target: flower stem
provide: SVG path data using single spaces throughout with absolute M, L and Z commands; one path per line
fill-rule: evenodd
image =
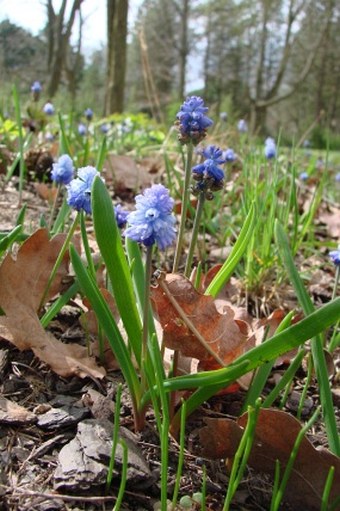
M 332 296 L 332 300 L 335 300 L 337 293 L 337 289 L 340 277 L 340 265 L 336 265 L 336 270 L 334 284 Z
M 189 188 L 191 174 L 191 170 L 193 151 L 193 145 L 191 141 L 187 147 L 187 155 L 185 167 L 185 175 L 182 195 L 181 214 L 179 230 L 176 247 L 173 268 L 174 274 L 178 269 L 181 253 L 183 242 L 186 219 L 190 192 L 190 186 Z
M 145 364 L 148 352 L 147 345 L 148 347 L 149 322 L 150 298 L 150 283 L 152 271 L 152 262 L 153 244 L 147 247 L 146 253 L 145 272 L 145 280 L 143 317 L 143 324 L 142 347 L 142 365 Z
M 50 288 L 58 270 L 61 263 L 68 248 L 73 235 L 76 228 L 79 222 L 80 216 L 80 212 L 78 212 L 70 228 L 60 252 L 59 253 L 51 273 L 49 278 L 43 295 L 39 305 L 38 312 L 42 308 L 47 298 Z
M 52 227 L 54 216 L 56 209 L 61 189 L 61 183 L 59 183 L 56 190 L 56 194 L 53 203 L 50 213 L 49 223 L 48 224 L 48 229 L 50 233 Z
M 200 222 L 202 215 L 204 205 L 205 201 L 205 192 L 200 192 L 198 200 L 198 204 L 196 212 L 192 231 L 192 235 L 188 253 L 186 261 L 185 271 L 184 273 L 186 277 L 190 277 L 191 268 L 193 257 L 194 251 L 196 246 L 199 229 Z

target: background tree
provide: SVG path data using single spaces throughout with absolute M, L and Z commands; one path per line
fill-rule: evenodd
M 128 4 L 128 0 L 107 0 L 107 63 L 106 82 L 105 105 L 104 111 L 105 115 L 117 112 L 119 113 L 123 111 L 124 107 L 125 78 L 126 70 L 127 40 Z
M 63 73 L 67 68 L 67 61 L 69 53 L 72 51 L 70 41 L 72 30 L 77 14 L 80 10 L 83 0 L 73 0 L 69 16 L 66 21 L 67 0 L 63 0 L 58 13 L 55 11 L 52 0 L 47 0 L 47 21 L 46 30 L 48 53 L 47 69 L 49 78 L 47 86 L 48 97 L 52 98 L 56 93 L 59 87 Z

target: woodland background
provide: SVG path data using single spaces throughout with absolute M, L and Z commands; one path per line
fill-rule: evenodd
M 227 113 L 229 123 L 244 117 L 248 122 L 250 131 L 262 136 L 281 134 L 281 142 L 293 143 L 307 137 L 314 148 L 323 148 L 328 141 L 331 149 L 340 149 L 340 5 L 333 0 L 143 0 L 132 27 L 128 27 L 129 0 L 107 0 L 107 26 L 103 28 L 107 35 L 107 45 L 85 57 L 82 48 L 87 35 L 83 28 L 82 6 L 91 0 L 62 0 L 57 9 L 51 0 L 46 0 L 46 25 L 37 37 L 7 20 L 0 22 L 0 112 L 4 118 L 10 113 L 12 84 L 17 83 L 21 97 L 29 99 L 31 83 L 37 79 L 42 83 L 44 96 L 64 111 L 68 109 L 79 115 L 89 106 L 98 118 L 121 112 L 145 112 L 161 122 L 171 124 L 180 105 L 187 94 L 200 94 L 216 115 Z M 196 84 L 192 82 L 193 70 L 200 79 Z

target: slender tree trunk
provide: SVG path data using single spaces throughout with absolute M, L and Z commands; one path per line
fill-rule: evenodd
M 185 94 L 186 76 L 187 59 L 189 51 L 188 38 L 188 24 L 189 14 L 190 0 L 183 0 L 183 6 L 181 14 L 181 29 L 180 50 L 179 79 L 178 99 L 182 100 Z
M 72 29 L 75 19 L 77 13 L 80 9 L 83 0 L 74 0 L 71 10 L 70 16 L 65 26 L 65 15 L 67 0 L 63 0 L 58 16 L 54 12 L 51 0 L 49 0 L 47 6 L 49 19 L 48 24 L 50 42 L 49 43 L 49 81 L 47 87 L 48 96 L 51 98 L 55 95 L 59 87 L 62 75 L 62 73 L 66 66 L 67 52 L 69 45 Z
M 107 36 L 108 40 L 107 51 L 107 65 L 106 82 L 105 105 L 105 115 L 109 115 L 112 113 L 121 113 L 124 108 L 125 78 L 126 72 L 127 36 L 128 4 L 128 0 L 107 0 Z

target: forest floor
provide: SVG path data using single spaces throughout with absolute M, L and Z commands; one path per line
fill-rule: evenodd
M 119 370 L 109 370 L 104 379 L 72 377 L 65 378 L 58 376 L 29 350 L 20 351 L 0 333 L 0 509 L 8 511 L 41 511 L 112 510 L 116 500 L 122 462 L 122 453 L 118 450 L 114 469 L 113 486 L 105 493 L 105 483 L 112 445 L 111 441 L 117 385 L 124 381 Z M 191 497 L 202 490 L 202 479 L 205 465 L 207 474 L 206 494 L 206 509 L 217 510 L 222 508 L 228 482 L 229 466 L 225 459 L 208 460 L 202 450 L 200 431 L 208 418 L 238 418 L 246 392 L 239 390 L 212 398 L 191 416 L 187 422 L 183 475 L 181 481 L 180 496 L 187 495 Z M 148 411 L 145 429 L 134 433 L 134 422 L 128 394 L 123 386 L 122 405 L 120 411 L 120 433 L 129 447 L 129 458 L 127 483 L 122 510 L 156 511 L 160 497 L 160 475 L 161 465 L 159 440 L 152 411 Z M 267 474 L 249 468 L 234 498 L 232 510 L 269 510 L 273 482 Z M 86 333 L 80 321 L 82 310 L 77 300 L 72 300 L 48 326 L 54 336 L 66 343 L 86 344 Z M 0 231 L 13 229 L 19 211 L 17 185 L 14 178 L 9 184 L 3 185 L 0 202 Z M 47 201 L 40 196 L 34 183 L 29 183 L 24 189 L 23 202 L 27 204 L 26 222 L 32 232 L 37 225 L 40 215 L 49 211 Z M 316 277 L 309 282 L 309 289 L 316 304 L 321 304 L 331 299 L 334 276 L 328 267 L 318 269 Z M 295 379 L 283 410 L 295 417 L 306 375 L 302 368 Z M 332 357 L 330 373 L 334 403 L 340 426 L 340 351 Z M 168 488 L 170 499 L 175 484 L 179 447 L 176 439 L 170 438 L 169 450 Z M 319 401 L 317 385 L 312 384 L 304 402 L 303 419 L 310 417 Z M 315 447 L 327 447 L 327 439 L 321 423 L 317 423 L 308 437 Z M 269 313 L 288 302 L 294 303 L 294 293 L 287 287 L 281 303 L 268 303 L 266 309 Z M 287 360 L 273 369 L 266 392 L 276 384 L 286 367 Z M 284 501 L 281 510 L 308 510 L 308 506 L 302 508 L 300 504 Z M 248 308 L 255 308 L 255 300 L 249 300 Z M 191 509 L 200 509 L 199 505 L 192 501 Z

